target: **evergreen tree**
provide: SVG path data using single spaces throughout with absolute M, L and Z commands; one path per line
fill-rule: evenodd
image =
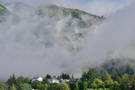
M 18 90 L 32 90 L 32 88 L 30 84 L 26 83 L 22 84 L 21 84 Z
M 70 79 L 70 78 L 69 74 L 64 74 L 64 72 L 61 76 L 60 74 L 60 78 L 65 79 Z
M 48 79 L 52 78 L 51 77 L 51 75 L 47 74 L 46 77 Z
M 96 78 L 98 78 L 98 74 L 95 69 L 89 69 L 89 71 L 84 73 L 83 74 L 81 78 L 82 81 L 92 81 Z
M 18 87 L 20 84 L 23 84 L 25 79 L 23 78 L 25 77 L 22 76 L 18 77 L 16 81 Z
M 10 86 L 10 90 L 16 90 L 16 88 L 15 84 L 13 84 Z
M 130 82 L 128 74 L 124 74 L 121 79 L 120 81 L 121 85 L 121 88 L 124 90 L 129 90 L 129 86 Z
M 110 74 L 108 73 L 106 73 L 104 79 L 106 81 L 111 81 L 112 79 Z
M 87 81 L 82 81 L 84 82 L 80 82 L 79 85 L 79 90 L 86 90 L 88 87 L 88 85 Z
M 11 76 L 10 77 L 7 82 L 7 83 L 9 86 L 9 87 L 13 85 L 16 85 L 16 78 L 14 74 Z
M 79 83 L 77 82 L 73 82 L 75 83 L 71 83 L 70 86 L 71 90 L 79 90 Z

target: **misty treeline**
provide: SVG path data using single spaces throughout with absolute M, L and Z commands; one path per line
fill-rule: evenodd
M 17 77 L 14 75 L 10 76 L 8 80 L 5 82 L 0 82 L 0 90 L 30 90 L 34 89 L 41 90 L 135 90 L 135 68 L 131 65 L 135 63 L 134 62 L 133 60 L 129 60 L 127 63 L 124 59 L 118 59 L 114 60 L 110 60 L 106 62 L 100 66 L 95 68 L 90 68 L 85 72 L 83 72 L 80 78 L 76 78 L 72 75 L 71 75 L 64 73 L 60 75 L 56 76 L 53 76 L 48 74 L 44 76 L 43 81 L 39 81 L 37 80 L 33 81 L 33 80 L 34 79 L 22 77 L 24 76 Z M 66 82 L 54 83 L 50 83 L 49 80 L 53 78 L 54 78 L 58 80 L 70 80 Z

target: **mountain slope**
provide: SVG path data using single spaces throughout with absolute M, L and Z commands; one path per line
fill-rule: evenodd
M 133 74 L 135 69 L 135 65 L 134 67 L 135 64 L 135 60 L 134 59 L 124 58 L 120 58 L 116 59 L 112 59 L 105 62 L 97 69 L 102 73 L 106 73 L 107 72 L 111 74 L 112 75 L 117 75 L 121 76 L 121 75 L 126 73 L 129 74 Z
M 76 9 L 73 9 L 61 7 L 53 5 L 46 7 L 40 7 L 38 11 L 37 9 L 37 13 L 40 17 L 41 16 L 49 15 L 50 17 L 57 16 L 57 18 L 60 18 L 58 19 L 63 18 L 70 16 L 71 16 L 72 20 L 76 21 L 74 20 L 76 20 L 78 25 L 80 28 L 85 28 L 90 26 L 88 25 L 92 25 L 94 22 L 96 24 L 97 23 L 102 20 L 103 20 L 103 16 L 99 17 L 101 16 L 97 16 L 92 14 L 87 13 L 87 12 Z
M 11 8 L 9 7 L 11 11 L 10 12 L 11 16 L 10 18 L 12 19 L 9 19 L 11 23 L 10 25 L 13 25 L 11 26 L 12 28 L 16 24 L 20 24 L 16 26 L 21 26 L 22 28 L 20 29 L 27 32 L 28 27 L 31 28 L 32 31 L 31 35 L 33 32 L 38 42 L 43 44 L 46 47 L 51 47 L 56 45 L 68 48 L 70 50 L 76 50 L 80 49 L 80 47 L 83 41 L 84 41 L 88 34 L 94 30 L 95 26 L 96 26 L 105 18 L 99 16 L 93 15 L 83 11 L 77 9 L 73 9 L 61 7 L 53 5 L 47 6 L 41 6 L 36 8 L 36 9 L 34 8 L 20 3 L 19 5 L 18 3 L 14 5 L 10 5 L 12 6 Z M 6 12 L 6 10 L 7 9 L 2 6 L 1 7 L 3 8 L 0 12 L 3 17 Z M 17 27 L 15 28 L 19 29 L 21 28 Z M 24 25 L 27 25 L 27 27 L 25 26 L 24 28 Z M 22 39 L 21 35 L 17 35 L 20 36 Z M 16 31 L 19 32 L 19 30 Z M 4 14 L 3 12 L 4 9 Z
M 71 50 L 76 50 L 80 49 L 80 43 L 85 39 L 83 38 L 87 37 L 88 33 L 93 32 L 94 28 L 105 18 L 99 16 L 93 15 L 83 11 L 77 9 L 73 9 L 61 7 L 53 5 L 52 6 L 44 7 L 39 7 L 36 12 L 37 15 L 43 20 L 48 20 L 45 22 L 50 22 L 53 26 L 53 23 L 55 27 L 59 29 L 58 32 L 55 30 L 53 31 L 59 33 L 59 35 L 57 36 L 61 35 L 62 36 L 58 37 L 60 39 L 61 41 L 59 41 L 61 45 L 67 47 Z M 42 33 L 46 33 L 46 31 L 40 30 L 41 29 L 38 30 L 42 32 L 37 36 L 41 37 Z M 39 27 L 42 29 L 45 26 L 43 25 Z M 44 43 L 49 43 L 49 47 L 50 46 L 51 42 L 48 42 L 48 41 Z M 51 38 L 52 42 L 54 42 L 52 41 L 56 39 L 53 39 Z M 49 29 L 47 33 L 50 32 L 50 29 Z M 49 18 L 49 20 L 46 19 Z M 62 41 L 63 41 L 64 42 L 60 42 Z M 52 36 L 54 36 L 53 34 Z M 44 38 L 46 38 L 45 36 Z M 43 35 L 44 37 L 44 34 Z
M 7 7 L 4 7 L 4 6 L 0 4 L 0 22 L 4 20 L 6 16 L 6 15 L 8 12 L 9 11 L 5 8 Z
M 5 11 L 5 7 L 4 6 L 0 4 L 0 13 L 3 11 Z

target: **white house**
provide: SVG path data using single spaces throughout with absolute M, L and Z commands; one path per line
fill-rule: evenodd
M 58 79 L 56 78 L 52 78 L 47 81 L 51 84 L 58 83 L 56 84 L 60 83 Z
M 34 81 L 38 81 L 42 82 L 43 80 L 43 78 L 41 77 L 35 77 L 31 80 Z

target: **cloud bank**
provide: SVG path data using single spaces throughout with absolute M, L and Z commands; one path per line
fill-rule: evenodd
M 90 7 L 92 8 L 88 8 L 88 10 L 84 8 L 85 10 L 90 12 L 94 9 L 92 7 L 96 7 L 95 11 L 99 9 L 100 11 L 102 12 L 98 11 L 94 13 L 105 14 L 109 14 L 108 18 L 104 21 L 102 25 L 98 26 L 95 30 L 95 32 L 91 34 L 91 32 L 83 44 L 82 47 L 81 51 L 78 52 L 74 54 L 69 51 L 64 47 L 61 46 L 61 44 L 56 44 L 59 42 L 61 43 L 63 39 L 61 39 L 61 33 L 59 33 L 60 28 L 62 28 L 63 24 L 64 21 L 69 20 L 70 17 L 64 19 L 60 22 L 59 23 L 55 22 L 55 18 L 48 18 L 40 19 L 36 16 L 34 15 L 33 17 L 33 8 L 29 7 L 23 6 L 16 8 L 16 6 L 12 5 L 10 7 L 17 17 L 9 17 L 8 21 L 4 23 L 0 24 L 0 59 L 1 63 L 0 64 L 1 78 L 10 77 L 8 76 L 14 73 L 18 75 L 31 76 L 36 76 L 43 75 L 43 76 L 48 73 L 53 74 L 58 74 L 63 72 L 72 73 L 79 73 L 83 70 L 88 67 L 91 67 L 103 62 L 106 58 L 118 58 L 122 56 L 130 58 L 134 58 L 134 43 L 135 39 L 134 35 L 135 33 L 134 28 L 135 30 L 134 19 L 135 13 L 133 12 L 135 8 L 133 3 L 129 6 L 116 12 L 115 13 L 115 14 L 110 15 L 110 11 L 112 14 L 116 10 L 124 6 L 121 6 L 116 9 L 115 4 L 113 7 L 113 3 L 110 3 L 108 6 L 109 1 L 108 0 L 104 0 L 101 2 L 96 0 L 95 1 L 93 0 L 93 6 L 91 4 Z M 41 36 L 40 38 L 35 37 L 36 30 L 38 25 L 42 25 L 44 31 L 45 32 L 41 32 Z M 51 47 L 45 47 L 41 44 L 42 42 L 42 38 L 48 38 L 44 40 L 47 40 L 50 42 L 56 43 Z M 76 7 L 80 8 L 81 3 L 75 4 L 78 1 L 74 0 L 73 1 L 73 5 L 72 3 L 71 7 L 76 8 Z M 55 4 L 64 5 L 61 0 L 61 3 L 56 2 L 52 2 Z M 103 5 L 99 4 L 104 2 L 106 2 L 106 3 L 107 7 L 104 7 L 104 3 Z M 105 8 L 110 7 L 110 4 L 112 5 L 110 10 L 108 10 Z M 48 4 L 52 4 L 51 0 L 50 2 L 46 1 Z M 42 37 L 42 33 L 45 33 L 45 37 Z M 59 36 L 58 40 L 54 39 Z M 103 6 L 103 8 L 98 8 L 101 6 L 99 5 Z M 67 2 L 67 5 L 69 5 L 70 2 Z M 30 1 L 26 1 L 24 2 L 28 2 Z M 83 10 L 83 6 L 81 9 Z M 88 5 L 89 7 L 89 2 Z

